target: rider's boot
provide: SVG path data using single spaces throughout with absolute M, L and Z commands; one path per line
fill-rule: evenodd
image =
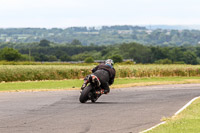
M 96 91 L 96 94 L 108 94 L 109 92 L 107 90 L 103 89 L 99 90 L 101 91 Z
M 108 94 L 109 92 L 109 91 L 104 89 L 104 94 Z

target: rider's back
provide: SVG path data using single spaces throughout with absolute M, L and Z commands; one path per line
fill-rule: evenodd
M 101 64 L 97 66 L 92 70 L 92 71 L 96 76 L 100 78 L 100 81 L 102 79 L 107 82 L 109 82 L 109 84 L 112 84 L 113 79 L 114 81 L 115 75 L 115 69 L 111 66 L 105 64 Z

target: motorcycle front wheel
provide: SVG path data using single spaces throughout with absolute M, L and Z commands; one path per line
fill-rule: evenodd
M 86 101 L 89 99 L 88 95 L 91 90 L 92 90 L 92 86 L 91 85 L 87 85 L 89 86 L 85 87 L 81 93 L 80 98 L 79 96 L 79 101 L 82 103 L 88 102 Z

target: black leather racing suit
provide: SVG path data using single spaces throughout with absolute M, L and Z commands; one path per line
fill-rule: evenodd
M 116 72 L 114 68 L 110 65 L 106 64 L 101 64 L 92 69 L 93 74 L 98 77 L 101 83 L 101 86 L 100 87 L 104 89 L 104 92 L 105 90 L 108 94 L 110 91 L 109 85 L 110 85 L 114 83 L 114 80 Z

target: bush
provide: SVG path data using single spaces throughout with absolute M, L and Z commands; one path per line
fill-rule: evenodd
M 172 64 L 187 64 L 183 61 L 177 61 Z
M 88 57 L 86 58 L 85 58 L 84 62 L 87 63 L 94 63 L 94 59 L 92 57 Z
M 126 65 L 131 65 L 135 64 L 135 62 L 128 60 L 126 61 L 125 61 L 119 64 Z
M 172 61 L 167 58 L 166 59 L 162 59 L 155 61 L 155 64 L 172 64 Z

